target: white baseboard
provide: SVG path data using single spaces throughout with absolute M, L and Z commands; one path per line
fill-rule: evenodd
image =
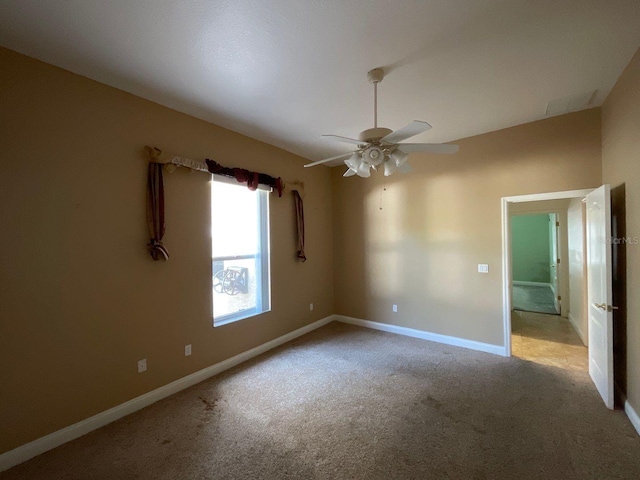
M 640 436 L 640 417 L 638 414 L 628 401 L 625 398 L 624 405 L 624 409 L 631 423 L 634 427 Z
M 346 323 L 378 330 L 422 339 L 439 343 L 470 349 L 498 355 L 506 356 L 506 348 L 503 346 L 489 344 L 440 334 L 433 333 L 415 329 L 366 320 L 340 315 L 335 315 L 335 320 Z
M 248 360 L 327 324 L 336 319 L 333 314 L 320 320 L 263 344 L 259 346 L 182 378 L 88 418 L 4 453 L 0 457 L 0 472 L 1 472 L 99 428 L 148 406 L 160 400 L 192 386 Z
M 528 286 L 538 286 L 549 287 L 553 292 L 553 288 L 550 283 L 540 282 L 519 281 L 513 280 L 513 285 Z
M 568 319 L 579 336 L 584 345 L 586 346 L 588 345 L 588 341 L 581 327 L 571 314 L 571 312 L 569 312 L 568 317 Z

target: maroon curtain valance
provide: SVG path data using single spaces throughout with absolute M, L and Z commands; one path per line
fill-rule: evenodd
M 268 186 L 277 191 L 279 197 L 281 197 L 284 188 L 283 183 L 280 177 L 276 178 L 266 174 L 250 171 L 245 169 L 224 167 L 218 163 L 209 159 L 205 159 L 209 171 L 213 174 L 221 175 L 236 179 L 240 183 L 246 183 L 250 190 L 256 190 L 260 184 Z

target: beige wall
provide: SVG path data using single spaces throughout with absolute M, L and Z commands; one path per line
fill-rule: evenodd
M 336 313 L 364 319 L 383 322 L 498 345 L 503 345 L 501 257 L 501 197 L 597 187 L 601 182 L 600 110 L 592 109 L 461 140 L 459 154 L 448 156 L 413 154 L 408 162 L 415 168 L 413 174 L 385 177 L 379 173 L 368 179 L 341 177 L 344 168 L 333 168 Z M 490 274 L 477 274 L 478 263 L 489 263 Z M 392 313 L 393 303 L 398 304 L 398 313 Z
M 0 370 L 0 453 L 104 410 L 333 313 L 331 187 L 329 168 L 303 169 L 304 160 L 289 153 L 87 79 L 0 48 Z M 272 312 L 223 327 L 212 328 L 210 238 L 209 177 L 204 174 L 179 171 L 166 177 L 167 225 L 165 243 L 172 257 L 168 263 L 152 262 L 145 247 L 148 240 L 145 212 L 146 158 L 142 149 L 147 144 L 197 159 L 211 157 L 226 165 L 254 169 L 306 183 L 305 206 L 308 262 L 295 261 L 294 208 L 291 196 L 271 196 Z M 138 375 L 135 365 L 140 358 L 148 359 L 148 372 Z M 193 344 L 193 356 L 184 357 L 184 344 Z
M 611 184 L 612 190 L 624 184 L 626 215 L 626 236 L 638 239 L 640 235 L 640 49 L 635 55 L 618 81 L 602 108 L 602 152 L 603 182 Z M 627 308 L 626 312 L 627 362 L 627 398 L 636 412 L 640 412 L 640 318 L 640 244 L 631 244 L 626 247 L 626 274 Z

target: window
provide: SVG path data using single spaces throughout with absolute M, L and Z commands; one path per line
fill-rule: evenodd
M 247 187 L 227 178 L 214 175 L 212 183 L 211 203 L 212 219 L 212 266 L 213 316 L 214 326 L 219 326 L 256 315 L 270 310 L 269 235 L 268 200 L 270 192 L 260 189 L 251 192 Z

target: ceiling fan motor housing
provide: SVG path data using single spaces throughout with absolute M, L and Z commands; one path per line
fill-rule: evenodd
M 376 143 L 382 138 L 394 132 L 390 129 L 381 127 L 372 128 L 362 131 L 359 135 L 359 139 L 364 143 Z

